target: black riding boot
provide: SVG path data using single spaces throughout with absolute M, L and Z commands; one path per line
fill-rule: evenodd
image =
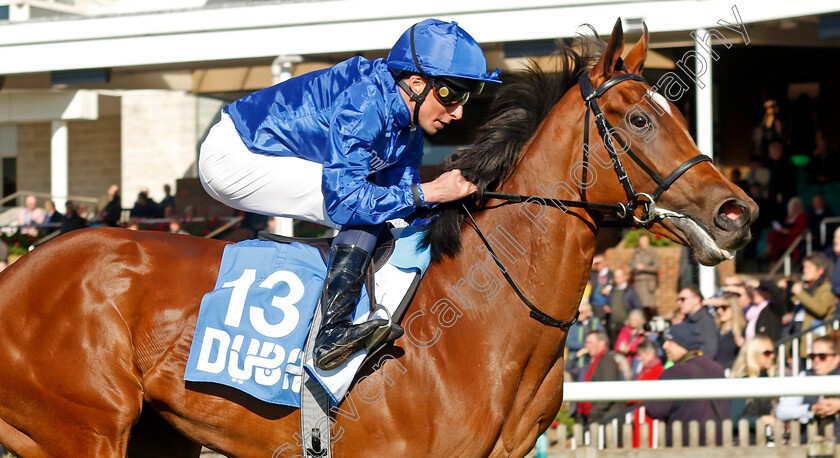
M 347 360 L 352 354 L 365 348 L 370 348 L 386 340 L 387 334 L 391 333 L 388 324 L 388 320 L 375 319 L 356 325 L 352 323 L 353 313 L 364 282 L 363 278 L 368 260 L 368 253 L 353 245 L 336 245 L 331 248 L 331 261 L 322 292 L 320 301 L 323 317 L 321 328 L 315 340 L 314 357 L 315 365 L 322 370 L 329 370 L 339 366 Z

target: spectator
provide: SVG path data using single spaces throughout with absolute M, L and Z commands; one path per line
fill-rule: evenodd
M 19 231 L 23 234 L 33 237 L 38 237 L 39 230 L 37 226 L 44 223 L 46 214 L 44 210 L 37 207 L 37 200 L 35 196 L 30 195 L 25 198 L 25 207 L 19 212 L 18 224 L 20 227 Z
M 812 245 L 815 250 L 822 250 L 826 247 L 820 243 L 820 228 L 822 221 L 826 218 L 835 216 L 834 212 L 827 204 L 823 195 L 821 194 L 815 194 L 811 199 L 812 209 L 807 212 L 807 221 L 809 230 L 812 236 Z
M 804 211 L 803 204 L 799 197 L 793 197 L 788 202 L 787 209 L 788 213 L 783 222 L 775 220 L 771 223 L 773 228 L 768 232 L 767 243 L 767 250 L 763 256 L 768 257 L 775 262 L 779 257 L 808 227 L 808 222 L 807 215 Z M 798 251 L 794 253 L 794 260 L 798 259 Z
M 808 174 L 811 182 L 823 185 L 829 182 L 837 181 L 838 175 L 838 161 L 837 152 L 829 149 L 823 135 L 819 133 L 816 140 L 816 146 L 812 153 L 810 161 L 808 165 Z
M 130 212 L 130 217 L 134 218 L 147 219 L 157 217 L 157 205 L 153 200 L 149 198 L 147 192 L 141 190 L 138 194 L 136 202 Z
M 827 259 L 830 263 L 832 272 L 831 275 L 830 280 L 832 291 L 834 295 L 840 297 L 840 226 L 833 232 L 833 240 L 830 246 L 826 249 L 825 254 Z
M 104 225 L 112 227 L 117 227 L 121 217 L 122 210 L 121 203 L 121 199 L 119 191 L 119 187 L 116 183 L 109 187 L 108 193 L 108 200 L 100 214 L 101 221 Z
M 762 159 L 760 155 L 754 155 L 750 157 L 748 164 L 749 168 L 746 179 L 750 186 L 758 185 L 760 189 L 766 189 L 770 182 L 771 177 L 770 172 L 766 167 L 764 167 Z M 752 193 L 750 193 L 751 197 Z
M 171 194 L 171 188 L 169 184 L 165 184 L 163 188 L 165 195 L 158 205 L 158 213 L 160 217 L 167 217 L 167 208 L 172 207 L 169 211 L 173 215 L 175 212 L 175 198 Z
M 611 291 L 613 283 L 613 273 L 610 271 L 604 254 L 596 254 L 593 258 L 592 270 L 591 270 L 589 283 L 591 287 L 590 302 L 594 315 L 605 321 L 607 312 L 605 308 L 608 304 L 608 297 Z
M 736 167 L 731 170 L 730 175 L 730 181 L 738 187 L 742 189 L 745 193 L 749 194 L 749 185 L 748 181 L 743 178 L 741 170 Z
M 169 226 L 169 232 L 172 233 L 189 235 L 190 234 L 186 231 L 182 229 L 180 220 L 176 218 L 174 218 L 170 221 Z
M 605 331 L 601 318 L 592 315 L 592 308 L 588 301 L 588 299 L 584 296 L 578 310 L 579 314 L 578 319 L 569 329 L 566 340 L 566 345 L 570 353 L 574 355 L 574 359 L 579 359 L 581 355 L 576 354 L 583 349 L 586 336 L 593 331 Z
M 644 232 L 640 234 L 638 241 L 639 245 L 634 251 L 630 264 L 634 280 L 633 287 L 638 294 L 647 319 L 657 315 L 656 293 L 658 282 L 659 260 L 657 251 L 651 247 L 650 237 L 648 233 Z
M 782 334 L 782 318 L 786 311 L 785 299 L 782 291 L 769 280 L 762 280 L 753 291 L 753 304 L 745 310 L 746 325 L 743 338 L 748 339 L 760 334 L 768 336 L 774 341 L 779 340 Z
M 714 360 L 720 364 L 725 369 L 731 367 L 736 358 L 740 349 L 744 342 L 743 332 L 746 325 L 744 313 L 741 307 L 740 294 L 735 292 L 728 292 L 713 302 L 716 309 L 715 320 L 719 333 L 718 349 Z
M 824 396 L 817 397 L 787 396 L 780 399 L 777 408 L 777 416 L 781 421 L 798 420 L 804 425 L 808 423 L 813 417 L 819 424 L 819 430 L 823 431 L 824 423 L 833 422 L 835 430 L 835 438 L 840 442 L 840 417 L 838 413 L 840 409 L 840 398 Z M 812 353 L 808 355 L 812 362 L 812 369 L 803 373 L 803 375 L 840 375 L 840 342 L 828 335 L 815 339 L 812 345 Z M 803 442 L 807 439 L 803 433 L 802 438 Z
M 813 253 L 804 259 L 803 264 L 802 281 L 794 283 L 791 289 L 794 298 L 802 306 L 798 313 L 804 313 L 802 321 L 802 329 L 807 329 L 834 315 L 837 303 L 837 297 L 832 293 L 829 278 L 831 278 L 830 265 L 828 259 L 821 253 Z
M 61 222 L 63 215 L 55 209 L 55 205 L 53 201 L 48 199 L 44 203 L 45 213 L 45 217 L 44 222 L 50 224 L 57 224 Z M 50 228 L 51 231 L 54 228 Z
M 768 189 L 771 200 L 779 204 L 782 204 L 798 194 L 797 174 L 792 172 L 796 171 L 789 156 L 785 154 L 783 145 L 778 142 L 770 143 L 766 166 L 770 171 L 771 179 L 768 185 Z
M 692 324 L 685 322 L 667 329 L 664 335 L 665 339 L 663 347 L 669 359 L 676 363 L 662 373 L 659 380 L 688 379 L 721 378 L 725 375 L 721 366 L 710 358 L 704 355 L 700 349 L 702 343 L 700 331 Z M 721 444 L 721 420 L 729 417 L 729 403 L 724 400 L 692 400 L 688 401 L 654 401 L 646 403 L 646 412 L 650 417 L 670 422 L 681 420 L 683 427 L 683 445 L 688 445 L 689 435 L 689 422 L 694 419 L 700 423 L 700 443 L 705 445 L 705 425 L 708 420 L 714 420 L 717 425 L 717 443 Z M 672 446 L 671 426 L 666 428 L 666 444 Z
M 87 221 L 78 214 L 73 203 L 71 201 L 67 201 L 65 205 L 66 211 L 61 223 L 60 234 L 64 234 L 71 231 L 88 227 Z
M 637 352 L 637 346 L 645 339 L 644 322 L 645 324 L 644 313 L 639 309 L 635 309 L 630 312 L 625 324 L 622 328 L 617 337 L 614 348 L 617 353 L 625 356 L 628 362 L 632 364 Z
M 756 183 L 750 184 L 750 191 L 749 195 L 756 203 L 761 211 L 755 220 L 751 227 L 753 239 L 748 246 L 750 252 L 750 256 L 755 257 L 759 255 L 756 246 L 759 241 L 766 238 L 765 232 L 771 225 L 774 218 L 774 211 L 778 206 L 770 198 L 767 190 Z M 784 218 L 783 214 L 778 218 Z
M 585 347 L 590 358 L 590 363 L 583 380 L 584 382 L 595 381 L 609 381 L 620 380 L 619 369 L 613 354 L 608 348 L 608 342 L 606 334 L 601 331 L 595 331 L 586 336 Z M 578 406 L 578 417 L 586 424 L 598 421 L 622 411 L 622 404 L 614 402 L 580 402 Z
M 240 224 L 240 227 L 248 232 L 247 238 L 258 238 L 259 232 L 267 230 L 268 225 L 268 221 L 274 219 L 267 216 L 249 212 L 242 212 L 242 216 L 243 218 Z
M 692 285 L 681 290 L 678 295 L 677 300 L 679 308 L 685 318 L 684 322 L 691 324 L 696 328 L 701 342 L 699 348 L 706 357 L 714 359 L 717 353 L 717 349 L 719 337 L 719 333 L 715 324 L 714 320 L 703 305 L 703 299 L 701 293 L 696 285 Z
M 731 378 L 753 378 L 775 376 L 776 367 L 775 362 L 776 355 L 773 342 L 768 336 L 758 335 L 745 341 L 734 363 Z M 776 419 L 773 415 L 774 411 L 774 398 L 750 398 L 746 399 L 731 399 L 730 404 L 730 414 L 733 424 L 737 424 L 743 418 L 749 421 L 751 443 L 753 443 L 756 432 L 756 423 L 759 418 L 763 420 L 765 425 L 773 425 Z M 739 444 L 745 446 L 750 444 Z
M 637 355 L 634 367 L 634 380 L 658 380 L 664 370 L 662 362 L 657 355 L 658 350 L 656 344 L 652 340 L 645 338 L 637 345 Z M 634 428 L 633 447 L 637 449 L 640 445 L 640 424 L 641 420 L 640 409 L 634 410 Z M 645 413 L 645 421 L 649 426 L 649 431 L 653 431 L 653 419 Z M 649 447 L 653 447 L 653 433 L 649 437 L 650 440 Z M 629 401 L 628 405 L 638 404 L 641 401 Z
M 761 122 L 756 128 L 753 135 L 755 141 L 756 153 L 767 155 L 770 143 L 783 143 L 785 139 L 782 122 L 779 118 L 779 105 L 776 100 L 770 99 L 763 102 L 764 114 Z
M 87 221 L 89 221 L 97 216 L 95 211 L 90 210 L 87 203 L 81 202 L 76 205 L 76 209 L 78 214 Z
M 607 329 L 611 343 L 615 341 L 620 330 L 624 325 L 629 313 L 634 310 L 641 310 L 642 306 L 641 302 L 637 293 L 629 284 L 629 275 L 626 269 L 620 268 L 613 271 L 614 284 L 608 295 L 608 302 L 604 309 L 607 314 Z

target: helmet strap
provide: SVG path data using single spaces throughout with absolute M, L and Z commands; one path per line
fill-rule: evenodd
M 415 94 L 404 81 L 400 81 L 400 86 L 407 91 L 409 96 L 415 103 L 413 118 L 411 123 L 411 127 L 414 131 L 419 125 L 419 112 L 421 104 L 423 103 L 434 83 L 433 79 L 423 71 L 416 53 L 415 46 L 414 32 L 416 24 L 411 26 L 410 35 L 410 43 L 413 61 L 420 75 L 426 83 L 426 86 L 420 94 Z
M 434 83 L 431 78 L 426 77 L 424 79 L 426 83 L 425 87 L 419 94 L 415 93 L 405 81 L 401 80 L 397 82 L 398 86 L 402 88 L 407 93 L 410 100 L 415 102 L 413 117 L 410 126 L 413 129 L 419 126 L 419 112 L 421 104 L 423 103 Z

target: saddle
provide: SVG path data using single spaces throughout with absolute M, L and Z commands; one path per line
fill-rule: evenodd
M 272 241 L 282 243 L 291 243 L 295 242 L 313 246 L 319 250 L 325 263 L 328 264 L 329 258 L 329 250 L 335 237 L 307 238 L 280 235 L 262 231 L 258 233 L 259 240 Z M 392 226 L 389 225 L 386 229 L 382 231 L 376 243 L 376 247 L 371 259 L 371 265 L 373 269 L 367 269 L 373 273 L 380 270 L 387 261 L 393 252 L 395 245 L 395 238 L 391 231 Z
M 390 229 L 393 227 L 389 224 L 381 233 L 377 240 L 375 249 L 365 273 L 365 283 L 370 301 L 369 307 L 371 312 L 378 308 L 374 298 L 374 284 L 375 286 L 374 274 L 381 269 L 393 253 L 395 246 L 395 238 Z M 291 243 L 295 242 L 312 246 L 318 249 L 325 264 L 329 265 L 329 253 L 334 237 L 310 238 L 287 236 L 260 231 L 258 235 L 260 240 L 271 241 L 281 243 Z

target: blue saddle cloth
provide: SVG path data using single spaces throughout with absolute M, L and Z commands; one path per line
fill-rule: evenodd
M 202 298 L 195 333 L 183 380 L 194 382 L 211 382 L 235 388 L 263 401 L 300 408 L 301 361 L 302 351 L 320 294 L 327 269 L 319 250 L 307 244 L 249 240 L 225 247 L 216 286 Z M 418 247 L 419 233 L 407 230 L 397 240 L 394 253 L 388 262 L 397 268 L 424 272 L 430 260 L 429 252 Z M 364 288 L 354 318 L 359 319 L 368 313 L 368 293 Z M 333 392 L 337 399 L 344 395 Z

